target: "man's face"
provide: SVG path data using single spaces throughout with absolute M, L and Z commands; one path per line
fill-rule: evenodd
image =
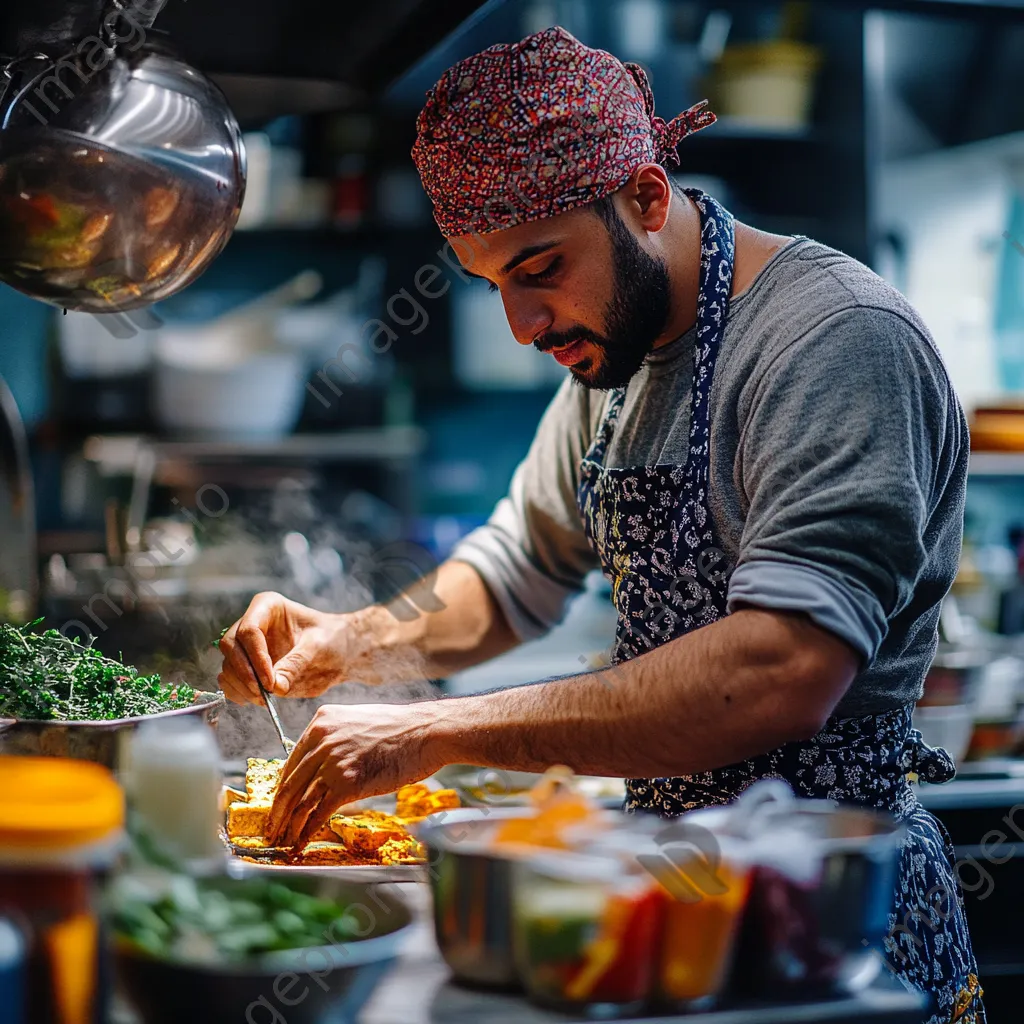
M 612 216 L 604 217 L 587 208 L 579 208 L 557 216 L 483 235 L 464 236 L 451 240 L 467 273 L 483 278 L 500 292 L 511 330 L 520 344 L 532 344 L 569 368 L 576 383 L 590 388 L 605 389 L 624 386 L 636 373 L 666 326 L 670 310 L 669 276 L 664 262 L 648 253 L 609 203 L 605 208 Z

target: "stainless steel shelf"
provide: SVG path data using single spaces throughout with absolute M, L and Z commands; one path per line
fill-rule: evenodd
M 196 462 L 231 460 L 303 460 L 374 461 L 412 459 L 422 453 L 426 444 L 426 433 L 419 427 L 394 427 L 375 429 L 355 429 L 331 433 L 297 434 L 279 438 L 230 441 L 210 440 L 163 441 L 139 435 L 93 435 L 84 444 L 84 458 L 97 464 L 104 476 L 132 472 L 142 452 L 148 453 L 157 464 L 170 460 Z

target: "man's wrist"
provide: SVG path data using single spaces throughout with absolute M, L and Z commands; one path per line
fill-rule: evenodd
M 482 753 L 473 742 L 477 734 L 479 697 L 461 697 L 431 701 L 415 706 L 424 710 L 425 724 L 424 740 L 430 760 L 440 765 L 480 763 Z

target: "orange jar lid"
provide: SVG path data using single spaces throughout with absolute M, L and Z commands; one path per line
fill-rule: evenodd
M 0 854 L 4 848 L 31 849 L 54 852 L 95 843 L 111 838 L 124 826 L 124 794 L 109 770 L 97 764 L 72 759 L 41 757 L 0 756 Z

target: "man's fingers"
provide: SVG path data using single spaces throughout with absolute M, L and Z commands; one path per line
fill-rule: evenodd
M 227 699 L 233 703 L 244 705 L 252 703 L 252 696 L 244 685 L 240 685 L 231 673 L 224 671 L 219 674 L 217 678 L 218 685 Z
M 327 786 L 319 779 L 314 779 L 304 793 L 285 823 L 277 844 L 287 847 L 301 847 L 300 837 L 306 834 L 312 834 L 309 824 L 328 795 Z
M 283 598 L 279 595 L 267 592 L 256 595 L 241 618 L 227 630 L 219 645 L 224 656 L 226 672 L 234 676 L 238 683 L 249 690 L 254 701 L 260 700 L 259 686 L 252 665 L 256 669 L 264 686 L 269 686 L 273 678 L 273 661 L 269 648 L 268 635 L 274 628 L 275 620 L 280 617 Z
M 316 749 L 316 743 L 310 737 L 308 728 L 290 754 L 285 764 L 268 819 L 267 832 L 268 839 L 279 837 L 285 830 L 306 790 L 315 779 L 322 768 L 323 759 Z
M 339 805 L 336 794 L 327 789 L 307 818 L 294 845 L 301 848 L 311 841 L 317 832 L 322 828 L 328 825 L 331 817 Z
M 265 687 L 271 686 L 274 674 L 273 663 L 270 655 L 263 624 L 243 617 L 239 624 L 235 639 L 237 644 L 242 648 L 235 663 L 242 678 L 251 681 L 251 688 L 255 694 L 259 695 L 259 685 L 253 672 L 253 668 L 259 673 L 259 677 Z M 248 661 L 252 662 L 251 668 Z
M 220 646 L 224 659 L 222 675 L 234 684 L 236 690 L 244 691 L 246 695 L 244 703 L 252 702 L 259 699 L 258 687 L 241 647 L 235 638 L 226 635 L 221 641 Z
M 272 675 L 267 685 L 269 691 L 277 695 L 284 696 L 291 694 L 297 696 L 306 695 L 301 692 L 300 682 L 309 669 L 309 657 L 300 639 L 300 643 L 276 663 L 273 669 Z

